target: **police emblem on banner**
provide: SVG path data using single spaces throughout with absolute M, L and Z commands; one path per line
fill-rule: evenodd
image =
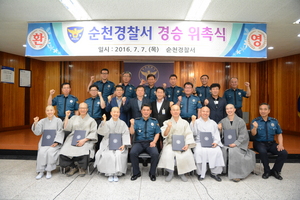
M 159 79 L 159 72 L 157 68 L 153 65 L 145 65 L 140 69 L 139 74 L 139 79 L 142 80 L 142 79 L 147 80 L 147 77 L 149 74 L 153 74 L 156 78 L 157 82 Z
M 74 26 L 72 27 L 68 27 L 67 30 L 68 36 L 71 41 L 75 43 L 76 43 L 80 40 L 82 36 L 84 31 L 84 27 Z

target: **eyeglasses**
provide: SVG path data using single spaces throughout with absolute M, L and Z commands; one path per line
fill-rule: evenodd
M 97 90 L 89 90 L 92 91 L 99 91 Z

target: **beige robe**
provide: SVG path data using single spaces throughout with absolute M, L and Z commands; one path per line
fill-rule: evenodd
M 192 132 L 187 121 L 184 120 L 180 117 L 177 123 L 172 117 L 171 119 L 164 121 L 163 125 L 161 128 L 161 133 L 163 138 L 165 138 L 164 143 L 163 149 L 162 150 L 160 159 L 157 167 L 159 168 L 163 168 L 171 170 L 174 170 L 174 164 L 175 166 L 174 158 L 175 158 L 178 174 L 183 174 L 192 171 L 196 169 L 195 163 L 191 149 L 192 148 L 194 148 L 196 144 L 194 140 Z M 173 151 L 172 148 L 172 135 L 184 135 L 185 139 L 185 145 L 189 144 L 189 148 L 185 151 Z M 167 125 L 170 120 L 172 122 L 172 126 L 167 136 L 164 136 L 164 132 L 165 132 L 168 126 L 169 125 Z
M 67 127 L 63 130 L 67 131 L 71 131 L 71 132 L 66 139 L 61 149 L 60 154 L 67 156 L 71 158 L 73 157 L 77 157 L 85 155 L 89 155 L 91 157 L 89 158 L 94 158 L 95 151 L 94 149 L 94 145 L 97 141 L 98 140 L 97 133 L 97 125 L 96 121 L 87 114 L 83 119 L 79 116 L 75 115 L 68 120 L 68 122 Z M 85 130 L 86 134 L 85 138 L 90 139 L 90 140 L 86 142 L 83 146 L 80 147 L 71 145 L 75 130 Z
M 55 147 L 45 146 L 41 146 L 42 136 L 40 139 L 38 146 L 37 162 L 36 169 L 37 172 L 52 171 L 56 169 L 56 166 L 58 162 L 59 151 L 62 145 L 64 137 L 63 126 L 61 119 L 54 116 L 52 120 L 51 121 L 47 118 L 41 119 L 34 127 L 34 123 L 32 126 L 32 130 L 34 134 L 38 136 L 39 135 L 43 134 L 44 130 L 47 129 L 52 129 L 56 130 L 56 136 L 54 140 L 54 142 L 56 142 L 61 143 Z
M 104 123 L 102 122 L 99 127 L 97 133 L 104 136 L 100 144 L 100 148 L 96 153 L 94 166 L 97 168 L 100 173 L 104 173 L 108 176 L 115 174 L 119 176 L 123 174 L 126 174 L 127 168 L 128 147 L 131 146 L 129 130 L 125 122 L 119 119 L 115 121 L 111 118 L 110 120 Z M 122 134 L 122 145 L 126 145 L 124 151 L 116 150 L 109 150 L 109 133 L 117 133 Z

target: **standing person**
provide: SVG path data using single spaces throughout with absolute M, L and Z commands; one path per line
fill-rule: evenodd
M 150 104 L 150 100 L 148 98 L 144 97 L 145 92 L 145 88 L 141 85 L 139 85 L 136 89 L 136 93 L 137 97 L 135 98 L 130 99 L 128 103 L 125 104 L 124 108 L 124 112 L 129 112 L 130 114 L 130 118 L 134 118 L 140 117 L 142 116 L 141 111 L 142 106 L 145 104 Z
M 203 86 L 197 87 L 196 86 L 196 91 L 197 95 L 199 98 L 203 106 L 204 100 L 210 96 L 210 88 L 208 84 L 209 76 L 207 75 L 202 75 L 200 78 L 202 85 Z
M 72 111 L 71 112 L 70 117 L 72 117 L 75 113 L 77 116 L 78 112 L 78 106 L 79 106 L 78 102 L 78 98 L 70 94 L 71 90 L 71 85 L 68 83 L 63 83 L 61 86 L 61 88 L 62 94 L 58 95 L 54 98 L 53 97 L 54 93 L 55 95 L 55 90 L 53 89 L 50 90 L 50 94 L 48 100 L 48 105 L 57 106 L 58 116 L 62 121 L 65 119 L 65 112 L 68 110 Z
M 91 97 L 85 100 L 85 104 L 86 102 L 88 106 L 88 113 L 90 117 L 94 118 L 97 124 L 98 127 L 101 122 L 101 118 L 103 113 L 102 114 L 102 109 L 104 109 L 106 104 L 102 96 L 102 94 L 103 93 L 99 92 L 99 89 L 97 85 L 91 85 L 89 88 L 89 92 L 91 96 Z
M 64 168 L 66 167 L 70 167 L 70 171 L 65 175 L 71 176 L 78 172 L 79 167 L 79 176 L 85 176 L 89 161 L 94 158 L 95 151 L 94 149 L 94 145 L 97 141 L 97 124 L 94 119 L 89 116 L 88 112 L 88 108 L 87 104 L 83 102 L 79 106 L 79 116 L 76 115 L 69 119 L 70 111 L 66 111 L 66 117 L 64 121 L 64 129 L 71 132 L 66 139 L 61 149 L 60 154 L 60 166 Z M 75 130 L 85 130 L 85 138 L 78 140 L 76 146 L 72 146 L 72 142 L 74 135 Z M 75 164 L 76 161 L 78 164 L 78 168 Z
M 238 117 L 243 118 L 242 104 L 243 98 L 243 97 L 248 98 L 252 95 L 251 94 L 250 83 L 245 81 L 246 91 L 242 90 L 243 89 L 238 89 L 238 79 L 235 77 L 234 77 L 230 79 L 230 86 L 231 88 L 226 90 L 223 97 L 225 98 L 228 104 L 233 104 L 236 110 L 236 113 Z
M 108 176 L 108 181 L 111 182 L 113 181 L 116 182 L 120 179 L 117 177 L 126 174 L 127 169 L 127 165 L 128 149 L 131 146 L 129 130 L 125 122 L 119 119 L 120 113 L 120 109 L 117 107 L 113 107 L 111 110 L 111 119 L 108 121 L 106 121 L 106 115 L 103 116 L 103 120 L 98 129 L 97 133 L 102 135 L 104 137 L 100 145 L 100 150 L 96 153 L 94 166 L 97 167 L 98 171 L 105 174 L 105 176 Z M 109 150 L 109 135 L 112 133 L 122 134 L 122 144 L 118 150 Z
M 114 107 L 118 107 L 120 110 L 120 119 L 124 121 L 127 125 L 128 127 L 129 125 L 129 112 L 125 112 L 124 109 L 125 104 L 128 103 L 130 98 L 123 96 L 124 92 L 124 87 L 120 86 L 122 85 L 117 85 L 115 89 L 115 94 L 116 96 L 111 99 L 108 99 L 107 105 L 106 108 L 106 112 L 111 112 L 111 109 Z
M 122 86 L 124 91 L 123 96 L 127 98 L 127 99 L 134 98 L 136 97 L 135 88 L 131 83 L 130 85 L 130 81 L 132 76 L 131 72 L 127 71 L 126 71 L 122 73 L 122 83 L 118 84 Z
M 143 105 L 141 110 L 142 116 L 138 118 L 130 120 L 131 124 L 130 129 L 130 134 L 135 135 L 133 145 L 130 152 L 130 158 L 132 165 L 133 171 L 133 175 L 131 178 L 132 182 L 142 175 L 139 168 L 139 160 L 138 155 L 145 151 L 151 156 L 151 164 L 150 168 L 149 175 L 151 181 L 156 181 L 156 177 L 155 173 L 159 158 L 159 153 L 156 144 L 159 138 L 159 135 L 161 131 L 157 120 L 150 117 L 151 113 L 151 106 L 147 104 Z
M 262 176 L 263 179 L 267 179 L 271 175 L 275 177 L 276 179 L 281 180 L 283 179 L 280 174 L 285 161 L 286 161 L 288 154 L 283 145 L 283 140 L 282 131 L 277 119 L 269 117 L 270 109 L 270 105 L 266 103 L 262 103 L 259 107 L 259 112 L 261 116 L 252 120 L 251 127 L 251 132 L 253 136 L 255 136 L 254 144 L 253 145 L 255 149 L 259 152 L 259 155 L 264 167 L 264 173 Z M 269 152 L 278 156 L 271 171 L 270 169 L 269 162 L 267 153 Z M 277 135 L 279 145 L 275 142 L 274 137 L 276 135 Z
M 190 82 L 186 82 L 184 85 L 184 91 L 185 95 L 181 97 L 180 95 L 178 98 L 177 106 L 178 105 L 180 105 L 181 110 L 181 114 L 180 114 L 182 118 L 183 119 L 187 120 L 190 124 L 191 120 L 191 116 L 194 115 L 200 117 L 200 111 L 202 107 L 199 97 L 193 95 L 193 84 Z
M 102 94 L 104 101 L 107 102 L 107 98 L 114 93 L 114 88 L 115 84 L 112 82 L 108 80 L 109 72 L 109 70 L 105 68 L 102 68 L 100 74 L 101 80 L 97 81 L 94 84 L 95 77 L 93 76 L 91 76 L 91 79 L 89 84 L 88 85 L 87 90 L 89 93 L 89 88 L 92 84 L 97 85 L 99 90 Z
M 39 122 L 39 117 L 34 117 L 34 122 L 31 129 L 35 135 L 42 135 L 46 129 L 51 129 L 56 131 L 56 135 L 54 139 L 54 143 L 50 146 L 41 146 L 42 140 L 42 136 L 41 138 L 38 145 L 38 150 L 37 159 L 36 170 L 38 174 L 36 177 L 37 181 L 43 177 L 45 171 L 47 171 L 46 178 L 49 179 L 52 177 L 51 171 L 55 170 L 57 161 L 58 161 L 59 151 L 63 143 L 64 135 L 62 128 L 63 128 L 63 124 L 61 119 L 56 117 L 54 114 L 55 114 L 55 110 L 53 106 L 48 105 L 45 110 L 47 117 L 42 119 Z
M 105 102 L 102 96 L 101 92 L 99 92 L 99 89 L 97 85 L 91 85 L 89 88 L 89 92 L 91 96 L 91 97 L 85 100 L 85 102 L 88 106 L 88 112 L 89 116 L 93 118 L 96 122 L 98 127 L 101 122 L 102 112 L 102 111 L 105 107 Z M 97 134 L 98 140 L 95 146 L 95 147 L 96 152 L 99 148 L 100 142 L 101 144 L 102 136 Z
M 187 178 L 184 174 L 192 171 L 196 169 L 195 163 L 191 149 L 196 146 L 193 136 L 192 132 L 187 121 L 183 120 L 180 116 L 180 107 L 177 105 L 173 105 L 171 108 L 172 119 L 167 120 L 163 123 L 163 127 L 161 129 L 161 135 L 165 138 L 164 143 L 164 147 L 161 154 L 160 160 L 158 164 L 158 168 L 165 168 L 169 173 L 165 180 L 170 183 L 174 175 L 174 168 L 176 162 L 177 169 L 182 181 L 186 182 Z M 183 135 L 184 137 L 185 145 L 182 149 L 182 151 L 174 151 L 172 148 L 172 135 Z
M 165 89 L 166 97 L 167 100 L 174 103 L 175 105 L 178 101 L 178 97 L 180 96 L 183 96 L 184 94 L 183 90 L 184 91 L 182 87 L 177 86 L 177 75 L 175 74 L 171 74 L 169 78 L 170 85 L 171 86 Z M 165 84 L 164 84 L 165 86 L 167 85 Z
M 155 94 L 156 88 L 155 84 L 156 82 L 156 78 L 154 74 L 148 74 L 147 77 L 147 81 L 148 85 L 146 86 L 145 87 L 145 92 L 144 96 L 150 99 L 150 102 L 154 102 L 156 100 L 156 96 Z M 141 82 L 141 85 L 145 84 L 145 82 L 143 79 Z
M 235 130 L 236 136 L 236 141 L 228 146 L 223 146 L 222 150 L 225 162 L 226 164 L 228 161 L 228 178 L 233 180 L 235 182 L 239 182 L 240 180 L 245 178 L 254 170 L 256 161 L 255 160 L 255 154 L 252 150 L 248 149 L 249 139 L 249 135 L 244 120 L 239 117 L 235 114 L 235 109 L 233 104 L 227 104 L 226 109 L 227 117 L 221 120 L 219 124 L 219 130 Z M 225 166 L 223 172 L 226 172 L 226 168 Z
M 196 120 L 196 116 L 192 116 L 192 121 L 190 124 L 192 130 L 197 144 L 194 150 L 194 156 L 197 168 L 198 180 L 201 181 L 205 178 L 205 176 L 207 169 L 207 164 L 208 162 L 211 173 L 210 177 L 219 182 L 223 180 L 218 175 L 222 173 L 222 168 L 225 166 L 221 148 L 223 145 L 220 139 L 220 135 L 218 130 L 218 126 L 215 121 L 211 120 L 209 117 L 210 113 L 210 109 L 205 106 L 201 110 L 201 117 Z M 213 139 L 212 147 L 210 148 L 202 147 L 201 145 L 200 132 L 211 132 Z
M 219 123 L 222 119 L 226 117 L 226 112 L 225 108 L 227 104 L 225 98 L 220 97 L 219 94 L 220 88 L 220 84 L 216 83 L 213 83 L 210 87 L 211 94 L 208 98 L 204 100 L 204 105 L 205 105 L 210 109 L 210 113 L 209 118 L 213 120 L 217 123 Z
M 170 106 L 174 104 L 170 102 L 169 101 L 164 99 L 165 95 L 165 91 L 163 87 L 157 87 L 156 90 L 156 99 L 155 101 L 151 103 L 152 110 L 151 117 L 155 118 L 158 122 L 160 127 L 164 126 L 163 125 L 163 122 L 171 118 L 170 107 Z M 161 135 L 160 134 L 159 142 L 158 140 L 157 146 L 159 150 L 160 152 L 162 148 L 162 143 L 163 139 Z

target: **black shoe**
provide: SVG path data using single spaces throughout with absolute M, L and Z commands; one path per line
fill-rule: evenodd
M 137 178 L 141 176 L 140 172 L 139 174 L 135 175 L 132 176 L 131 179 L 133 181 L 137 179 Z
M 154 175 L 149 175 L 151 181 L 156 181 L 156 176 Z
M 198 176 L 198 180 L 201 181 L 205 179 L 200 177 L 202 176 L 198 175 Z
M 223 180 L 217 175 L 213 174 L 209 175 L 214 179 L 219 182 Z
M 263 179 L 268 179 L 270 175 L 267 171 L 266 174 L 265 172 L 262 176 Z
M 278 172 L 274 170 L 274 171 L 271 172 L 271 175 L 275 177 L 276 179 L 280 180 L 284 179 L 280 176 L 279 172 Z

